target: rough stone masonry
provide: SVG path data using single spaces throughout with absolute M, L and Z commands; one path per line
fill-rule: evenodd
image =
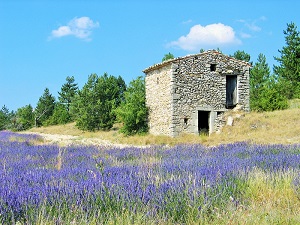
M 156 135 L 165 135 L 175 137 L 182 133 L 192 133 L 197 134 L 203 132 L 211 134 L 213 132 L 220 130 L 225 123 L 224 118 L 224 112 L 237 108 L 244 111 L 249 111 L 249 74 L 250 64 L 225 55 L 215 50 L 207 51 L 206 52 L 173 59 L 151 66 L 143 71 L 146 75 L 145 79 L 146 89 L 146 104 L 149 109 L 149 133 Z

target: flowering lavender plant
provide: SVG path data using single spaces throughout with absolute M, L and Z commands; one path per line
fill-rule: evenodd
M 243 189 L 247 184 L 248 173 L 254 169 L 259 169 L 271 174 L 291 170 L 299 171 L 300 145 L 272 145 L 266 146 L 243 143 L 238 143 L 209 148 L 201 145 L 180 145 L 168 148 L 159 146 L 144 148 L 127 147 L 123 148 L 108 148 L 92 146 L 70 146 L 62 148 L 56 145 L 29 145 L 25 142 L 10 141 L 12 135 L 20 135 L 7 132 L 0 132 L 0 222 L 4 224 L 17 223 L 32 224 L 41 223 L 46 221 L 58 224 L 75 222 L 85 224 L 94 223 L 98 224 L 107 223 L 117 215 L 122 215 L 126 212 L 132 218 L 136 215 L 143 215 L 139 222 L 146 222 L 150 220 L 158 222 L 183 223 L 195 222 L 202 218 L 210 218 L 216 208 L 226 208 L 229 204 L 235 207 L 246 203 Z M 295 179 L 295 190 L 299 190 L 299 181 Z M 30 139 L 37 137 L 23 135 L 22 137 Z

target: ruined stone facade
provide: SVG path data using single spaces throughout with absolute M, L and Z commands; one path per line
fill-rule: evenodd
M 198 54 L 178 58 L 166 61 L 148 68 L 143 71 L 146 75 L 145 79 L 146 87 L 146 104 L 149 108 L 149 133 L 156 135 L 165 135 L 175 137 L 182 133 L 198 133 L 204 131 L 211 133 L 219 130 L 225 123 L 223 116 L 225 111 L 237 108 L 245 111 L 249 111 L 249 72 L 250 66 L 247 62 L 241 61 L 225 55 L 213 50 Z

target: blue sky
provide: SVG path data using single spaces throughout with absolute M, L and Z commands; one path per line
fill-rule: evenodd
M 123 77 L 127 84 L 138 76 L 144 75 L 142 70 L 156 63 L 160 62 L 165 53 L 170 52 L 177 57 L 198 53 L 201 48 L 206 50 L 219 48 L 226 54 L 232 54 L 237 50 L 243 50 L 251 55 L 251 61 L 255 62 L 260 52 L 266 55 L 271 70 L 275 62 L 273 56 L 279 56 L 278 50 L 285 45 L 283 32 L 286 28 L 287 23 L 294 22 L 300 28 L 300 1 L 296 0 L 292 1 L 266 0 L 238 1 L 212 0 L 208 1 L 192 0 L 179 1 L 173 0 L 162 1 L 156 0 L 150 1 L 136 0 L 120 1 L 114 0 L 108 1 L 60 0 L 0 0 L 0 107 L 5 105 L 12 111 L 29 104 L 35 107 L 45 88 L 49 88 L 50 92 L 56 97 L 67 76 L 74 76 L 80 88 L 85 84 L 90 74 L 95 73 L 102 75 L 106 72 L 111 75 Z

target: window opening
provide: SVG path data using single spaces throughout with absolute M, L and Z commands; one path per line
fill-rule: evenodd
M 184 125 L 187 125 L 188 123 L 188 118 L 184 118 Z
M 210 66 L 210 70 L 211 72 L 216 71 L 216 64 L 211 64 Z

